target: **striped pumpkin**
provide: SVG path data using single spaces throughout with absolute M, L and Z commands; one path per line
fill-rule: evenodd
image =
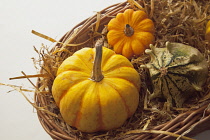
M 115 52 L 109 49 L 104 47 L 100 49 L 97 47 L 95 48 L 84 48 L 76 52 L 62 63 L 58 70 L 56 79 L 54 81 L 52 89 L 52 93 L 56 103 L 60 109 L 61 114 L 66 123 L 77 128 L 79 130 L 85 132 L 92 132 L 108 130 L 113 129 L 119 127 L 124 123 L 127 118 L 132 116 L 137 108 L 139 100 L 140 78 L 138 73 L 133 67 L 133 66 L 127 58 L 121 55 L 115 54 Z
M 194 91 L 202 91 L 202 86 L 206 80 L 207 75 L 208 71 L 207 62 L 200 52 L 197 49 L 190 46 L 179 43 L 171 43 L 167 42 L 165 48 L 156 48 L 152 45 L 150 45 L 151 50 L 147 49 L 145 52 L 150 55 L 151 61 L 147 64 L 141 66 L 149 69 L 149 70 L 153 85 L 154 86 L 153 91 L 149 98 L 151 100 L 155 98 L 165 98 L 167 102 L 171 106 L 182 107 L 186 99 L 194 93 Z

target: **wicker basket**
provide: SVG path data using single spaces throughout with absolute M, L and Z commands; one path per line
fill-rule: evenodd
M 174 139 L 174 137 L 165 134 L 164 132 L 169 132 L 181 135 L 192 136 L 197 134 L 205 130 L 210 129 L 210 99 L 209 92 L 210 94 L 209 76 L 205 88 L 205 93 L 202 93 L 204 97 L 200 99 L 198 103 L 187 111 L 180 111 L 173 116 L 176 116 L 169 120 L 164 122 L 160 122 L 150 127 L 144 131 L 141 131 L 141 128 L 137 126 L 133 133 L 126 133 L 124 129 L 120 134 L 119 132 L 113 137 L 111 136 L 115 130 L 113 130 L 110 132 L 102 132 L 91 134 L 82 133 L 75 129 L 70 127 L 63 121 L 58 109 L 54 103 L 51 92 L 51 87 L 56 74 L 55 61 L 47 62 L 50 59 L 56 59 L 56 57 L 62 58 L 58 61 L 62 62 L 66 58 L 71 55 L 76 51 L 86 46 L 93 46 L 95 40 L 101 35 L 96 33 L 96 29 L 98 33 L 104 32 L 105 26 L 112 17 L 116 16 L 116 14 L 122 12 L 128 8 L 137 9 L 142 7 L 150 16 L 150 18 L 157 22 L 158 18 L 155 14 L 155 10 L 159 10 L 160 13 L 164 8 L 160 6 L 166 5 L 171 6 L 175 6 L 174 3 L 178 2 L 177 0 L 173 0 L 170 2 L 162 2 L 162 3 L 158 0 L 152 0 L 147 2 L 143 0 L 139 0 L 138 2 L 130 1 L 117 4 L 111 6 L 99 12 L 100 14 L 100 20 L 99 17 L 99 13 L 83 21 L 77 25 L 71 30 L 66 33 L 60 40 L 51 51 L 47 54 L 43 53 L 42 55 L 41 73 L 51 75 L 47 77 L 42 77 L 38 79 L 37 84 L 37 90 L 35 93 L 35 103 L 40 109 L 37 110 L 37 114 L 41 124 L 45 130 L 53 139 L 60 140 L 67 139 L 65 140 L 78 139 L 139 139 L 143 140 L 152 139 L 156 140 L 165 139 Z M 164 32 L 160 27 L 165 25 L 163 24 L 161 25 L 156 22 L 156 44 L 162 44 L 166 41 L 173 41 L 191 43 L 186 41 L 183 36 L 177 37 L 181 33 L 177 33 L 177 36 L 171 36 L 168 32 Z M 200 49 L 206 57 L 206 54 L 203 50 L 207 49 L 208 43 L 204 41 L 205 47 Z M 197 4 L 198 8 L 200 3 L 193 1 L 186 2 L 186 4 Z M 143 55 L 139 57 L 143 59 L 142 61 L 147 61 L 147 56 Z M 136 61 L 140 61 L 139 58 L 133 58 L 132 62 L 136 65 Z M 208 18 L 201 20 L 199 24 L 205 25 L 204 21 Z M 203 9 L 206 13 L 206 15 L 210 15 L 209 10 Z M 204 37 L 201 34 L 199 40 L 204 40 Z M 141 93 L 145 93 L 146 89 L 141 89 Z M 62 49 L 68 51 L 57 51 Z M 147 73 L 144 71 L 139 71 L 142 73 Z M 143 110 L 137 109 L 137 112 Z M 97 24 L 100 27 L 96 28 Z M 134 66 L 138 69 L 140 67 Z M 163 28 L 170 28 L 168 27 L 162 27 Z M 160 36 L 166 36 L 164 38 Z M 65 45 L 67 44 L 73 44 L 71 45 Z M 143 83 L 146 78 L 143 79 Z M 145 98 L 145 95 L 141 96 Z M 120 129 L 116 130 L 120 132 Z M 128 130 L 133 130 L 129 128 Z M 138 106 L 142 107 L 143 105 Z

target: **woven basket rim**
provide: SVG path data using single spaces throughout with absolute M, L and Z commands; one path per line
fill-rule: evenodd
M 178 115 L 176 118 L 163 124 L 157 126 L 152 129 L 156 130 L 165 131 L 169 131 L 174 130 L 174 133 L 181 134 L 188 130 L 192 125 L 198 126 L 199 129 L 193 129 L 189 134 L 188 132 L 187 136 L 192 136 L 197 134 L 205 130 L 210 129 L 210 126 L 206 125 L 210 120 L 210 108 L 209 110 L 210 101 L 208 100 L 202 104 L 200 104 L 200 106 L 193 110 L 188 111 Z M 45 131 L 54 139 L 64 139 L 68 140 L 79 139 L 81 139 L 72 134 L 68 134 L 53 121 L 54 117 L 51 115 L 47 113 L 42 110 L 37 110 L 37 114 L 40 122 Z M 91 17 L 84 20 L 78 24 L 69 31 L 61 38 L 59 42 L 63 42 L 68 41 L 67 43 L 73 43 L 78 36 L 85 33 L 92 27 L 95 26 L 96 22 L 97 15 L 95 15 Z M 106 22 L 104 19 L 110 16 L 115 16 L 118 12 L 122 12 L 126 9 L 131 8 L 131 6 L 127 1 L 121 3 L 112 5 L 100 11 L 101 15 L 102 15 L 100 24 L 105 26 Z M 163 134 L 141 133 L 135 133 L 137 134 L 128 135 L 124 135 L 116 139 L 146 139 L 150 137 L 151 135 L 155 136 L 155 140 L 162 139 L 170 139 L 171 137 Z M 35 92 L 34 98 L 37 106 L 42 107 L 47 106 L 47 102 L 45 96 L 44 96 L 38 92 Z M 57 43 L 52 49 L 51 51 L 55 51 L 57 48 L 61 48 L 63 44 Z M 80 28 L 77 34 L 74 38 L 69 38 L 74 34 L 74 30 L 78 28 Z M 40 82 L 40 78 L 38 78 L 37 83 L 37 88 L 41 87 Z M 83 43 L 86 40 L 82 40 Z M 42 68 L 41 72 L 41 74 L 43 70 Z

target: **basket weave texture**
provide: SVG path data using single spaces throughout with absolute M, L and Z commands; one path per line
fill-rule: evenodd
M 171 119 L 165 117 L 161 118 L 167 120 L 153 123 L 147 128 L 145 132 L 139 131 L 149 118 L 149 115 L 154 115 L 155 113 L 150 110 L 146 110 L 142 111 L 143 105 L 143 101 L 141 101 L 136 113 L 133 118 L 127 122 L 121 129 L 113 130 L 109 132 L 102 132 L 91 134 L 82 133 L 66 124 L 62 119 L 58 109 L 53 100 L 51 92 L 52 83 L 55 77 L 57 68 L 60 63 L 76 51 L 84 47 L 93 47 L 95 42 L 101 35 L 111 18 L 115 17 L 117 14 L 122 12 L 129 8 L 136 10 L 140 8 L 133 3 L 128 1 L 110 6 L 104 9 L 97 14 L 83 21 L 70 30 L 58 41 L 62 43 L 57 43 L 48 54 L 42 53 L 41 73 L 51 75 L 48 77 L 44 77 L 38 78 L 37 85 L 37 90 L 35 93 L 35 102 L 38 107 L 43 108 L 36 111 L 41 124 L 46 132 L 54 139 L 58 140 L 89 139 L 138 139 L 145 140 L 152 139 L 156 140 L 165 139 L 176 139 L 170 135 L 166 135 L 163 133 L 154 133 L 149 130 L 155 130 L 160 132 L 164 131 L 187 136 L 193 136 L 210 128 L 210 95 L 209 74 L 206 84 L 202 93 L 204 97 L 202 98 L 192 107 L 183 111 L 176 111 L 176 113 L 172 115 Z M 185 28 L 189 24 L 191 15 L 183 17 L 183 22 L 176 25 L 177 27 L 172 28 L 173 24 L 169 19 L 172 18 L 181 18 L 184 14 L 179 17 L 172 16 L 175 12 L 179 13 L 178 9 L 188 14 L 186 9 L 199 7 L 201 11 L 195 11 L 199 14 L 204 13 L 205 17 L 198 18 L 203 20 L 197 22 L 201 27 L 205 25 L 205 21 L 210 18 L 210 9 L 206 8 L 200 8 L 205 4 L 210 5 L 209 1 L 198 2 L 191 0 L 183 2 L 178 2 L 178 0 L 165 1 L 153 0 L 149 1 L 139 0 L 138 3 L 147 12 L 149 16 L 155 23 L 156 29 L 156 33 L 155 35 L 156 39 L 155 43 L 160 46 L 164 44 L 166 41 L 177 42 L 183 42 L 190 45 L 196 45 L 199 43 L 189 38 L 188 34 L 182 32 Z M 199 38 L 200 43 L 204 45 L 204 47 L 197 48 L 202 52 L 207 59 L 209 46 L 208 42 L 204 40 L 203 30 L 194 31 L 198 33 L 190 36 Z M 145 54 L 137 58 L 133 58 L 131 61 L 140 74 L 145 74 L 147 71 L 140 69 L 140 63 L 147 63 L 149 59 Z M 178 10 L 165 16 L 163 11 L 171 7 L 172 7 Z M 141 90 L 142 97 L 144 100 L 147 89 L 143 88 Z M 142 81 L 147 83 L 146 76 L 142 76 Z M 126 125 L 131 121 L 133 124 L 137 122 L 137 125 Z M 126 131 L 130 131 L 134 129 L 133 133 L 126 133 Z M 47 62 L 50 58 L 54 61 Z M 157 9 L 160 14 L 156 14 Z M 163 21 L 158 21 L 161 17 Z M 139 117 L 138 121 L 134 120 Z M 67 44 L 74 44 L 72 45 L 65 45 Z M 163 6 L 169 6 L 166 8 Z M 143 115 L 140 118 L 139 115 Z M 121 131 L 116 133 L 115 131 Z M 42 93 L 46 92 L 46 94 Z

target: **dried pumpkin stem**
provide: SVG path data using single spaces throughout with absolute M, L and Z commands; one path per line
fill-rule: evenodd
M 129 37 L 133 35 L 134 33 L 134 29 L 128 24 L 126 24 L 124 30 L 125 35 Z
M 96 50 L 95 51 L 95 56 L 94 61 L 92 74 L 91 79 L 96 82 L 100 82 L 104 77 L 102 74 L 101 68 L 102 54 L 103 39 L 100 39 L 96 42 L 95 47 Z

